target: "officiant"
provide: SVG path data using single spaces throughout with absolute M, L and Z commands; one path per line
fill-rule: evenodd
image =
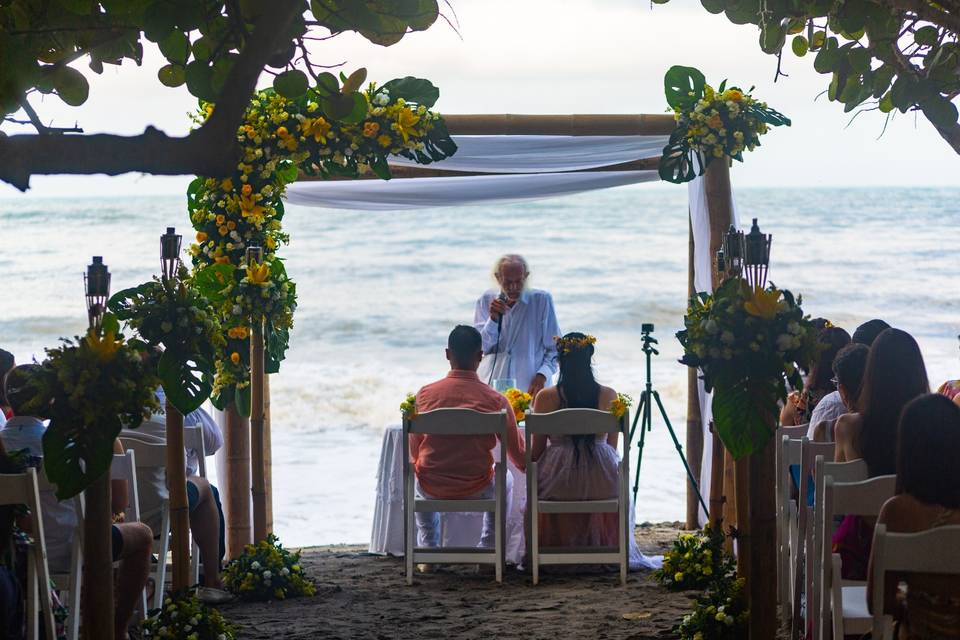
M 479 372 L 480 378 L 489 384 L 494 384 L 498 380 L 513 379 L 517 388 L 528 391 L 533 397 L 545 386 L 551 386 L 558 367 L 554 337 L 561 335 L 551 294 L 545 291 L 526 287 L 530 273 L 527 261 L 521 255 L 509 254 L 500 258 L 495 266 L 493 274 L 499 287 L 485 292 L 476 303 L 474 324 L 482 335 L 484 356 Z

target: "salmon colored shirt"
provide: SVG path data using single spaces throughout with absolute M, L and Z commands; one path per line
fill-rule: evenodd
M 498 435 L 444 435 L 410 434 L 411 459 L 415 466 L 417 479 L 424 490 L 433 497 L 452 499 L 469 497 L 479 493 L 493 482 L 493 451 Z M 475 371 L 452 369 L 445 378 L 421 388 L 416 397 L 417 411 L 421 413 L 442 408 L 465 408 L 487 413 L 506 411 L 508 432 L 507 455 L 519 469 L 524 470 L 524 446 L 519 434 L 514 414 L 507 399 L 480 380 Z

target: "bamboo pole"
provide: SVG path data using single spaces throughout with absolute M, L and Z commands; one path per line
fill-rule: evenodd
M 776 526 L 774 439 L 771 438 L 765 447 L 749 456 L 749 549 L 741 554 L 749 556 L 749 566 L 747 590 L 750 603 L 750 615 L 749 624 L 751 640 L 764 640 L 775 637 L 778 625 L 776 594 L 777 575 Z M 776 424 L 774 416 L 768 416 L 767 423 L 772 427 Z M 760 567 L 770 568 L 761 571 Z
M 264 469 L 264 345 L 263 321 L 262 317 L 253 323 L 250 342 L 251 374 L 251 415 L 250 422 L 252 482 L 251 486 L 253 509 L 253 533 L 255 543 L 266 539 L 267 531 L 266 499 Z
M 92 482 L 85 490 L 85 512 L 83 522 L 83 547 L 84 559 L 82 575 L 82 624 L 83 637 L 87 640 L 114 640 L 115 623 L 112 554 L 110 473 L 108 469 L 103 475 Z M 48 585 L 39 586 L 44 590 Z
M 250 441 L 248 420 L 240 415 L 234 403 L 230 403 L 225 409 L 224 447 L 227 476 L 227 488 L 226 503 L 228 560 L 243 554 L 244 545 L 251 543 L 250 506 Z
M 580 114 L 558 115 L 506 114 L 443 114 L 444 121 L 451 135 L 542 135 L 585 136 L 670 135 L 676 127 L 676 121 L 671 114 Z
M 725 506 L 724 481 L 724 464 L 725 450 L 711 422 L 712 453 L 711 464 L 711 479 L 709 504 L 710 508 L 710 525 L 714 530 L 718 526 L 722 526 Z M 728 553 L 733 553 L 728 537 L 725 541 L 725 546 Z
M 688 367 L 687 386 L 687 402 L 686 447 L 688 463 L 694 476 L 699 482 L 701 475 L 704 442 L 699 397 L 698 372 L 696 368 Z M 699 511 L 700 507 L 696 489 L 688 478 L 687 485 L 686 508 L 686 530 L 693 530 L 699 528 Z M 688 245 L 688 299 L 696 294 L 695 280 L 694 243 L 692 224 L 688 210 L 688 226 L 689 230 Z
M 190 587 L 190 574 L 189 512 L 186 488 L 186 479 L 184 445 L 183 416 L 167 397 L 165 405 L 166 421 L 166 473 L 169 496 L 170 522 L 172 535 L 173 569 L 172 583 L 173 591 L 177 592 Z
M 272 489 L 272 448 L 271 425 L 270 394 L 270 375 L 264 375 L 264 388 L 263 392 L 264 404 L 263 447 L 264 486 L 266 497 L 266 530 L 268 534 L 273 533 L 273 512 Z

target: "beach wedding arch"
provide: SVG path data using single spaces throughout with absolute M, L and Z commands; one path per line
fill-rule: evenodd
M 430 81 L 409 76 L 358 90 L 367 78 L 362 68 L 349 76 L 320 73 L 315 87 L 307 87 L 302 77 L 278 78 L 273 87 L 256 93 L 236 134 L 244 152 L 231 176 L 220 178 L 197 177 L 188 188 L 188 211 L 197 236 L 189 249 L 194 264 L 193 283 L 216 306 L 225 338 L 215 357 L 215 372 L 211 400 L 219 410 L 233 403 L 241 415 L 250 415 L 250 338 L 254 319 L 264 318 L 265 373 L 277 373 L 287 350 L 296 306 L 296 288 L 276 250 L 290 239 L 282 229 L 284 190 L 302 174 L 330 178 L 358 178 L 369 172 L 382 179 L 390 179 L 389 156 L 398 155 L 424 165 L 451 156 L 457 150 L 440 115 L 431 110 L 440 92 Z M 215 105 L 203 103 L 194 120 L 201 125 L 214 111 Z M 259 246 L 263 256 L 254 262 L 247 259 L 247 249 Z
M 772 126 L 791 125 L 790 119 L 750 95 L 752 88 L 746 92 L 737 87 L 727 87 L 726 79 L 715 89 L 706 83 L 705 75 L 693 67 L 674 66 L 667 71 L 664 79 L 666 98 L 677 122 L 677 126 L 663 151 L 659 165 L 659 175 L 664 180 L 678 184 L 690 181 L 703 174 L 709 164 L 716 159 L 727 158 L 743 162 L 743 151 L 753 151 L 760 144 L 759 138 Z

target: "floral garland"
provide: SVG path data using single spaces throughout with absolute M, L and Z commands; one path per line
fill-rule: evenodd
M 673 112 L 677 125 L 663 151 L 659 166 L 660 177 L 664 180 L 676 183 L 688 182 L 698 175 L 702 175 L 709 163 L 716 159 L 727 157 L 742 162 L 744 150 L 753 151 L 760 143 L 759 137 L 767 133 L 770 126 L 791 125 L 791 120 L 737 87 L 726 87 L 726 80 L 716 89 L 707 84 L 702 73 L 695 68 L 674 66 L 665 75 L 665 85 L 667 100 Z
M 188 208 L 197 239 L 189 248 L 198 289 L 218 307 L 226 339 L 216 358 L 213 402 L 221 409 L 233 400 L 244 414 L 249 410 L 249 331 L 251 320 L 265 319 L 266 373 L 275 373 L 284 358 L 296 304 L 296 289 L 276 255 L 278 247 L 289 242 L 289 236 L 282 231 L 283 198 L 287 185 L 295 181 L 300 171 L 325 178 L 333 176 L 356 177 L 370 170 L 383 179 L 390 178 L 388 157 L 398 154 L 424 164 L 450 156 L 457 150 L 440 116 L 429 109 L 440 93 L 426 80 L 407 78 L 391 81 L 381 87 L 371 84 L 363 94 L 348 89 L 346 79 L 341 90 L 332 74 L 323 74 L 323 84 L 296 99 L 286 98 L 269 89 L 258 92 L 245 112 L 244 123 L 236 132 L 243 154 L 232 176 L 221 179 L 198 177 L 188 187 Z M 359 102 L 349 114 L 337 119 L 322 109 L 335 89 Z M 263 262 L 254 266 L 246 263 L 246 250 L 253 245 L 263 248 Z M 213 111 L 215 105 L 203 104 L 194 121 L 203 123 Z
M 230 562 L 223 575 L 224 583 L 229 590 L 246 600 L 260 601 L 302 596 L 313 596 L 317 592 L 314 583 L 306 576 L 300 563 L 300 552 L 295 553 L 283 548 L 275 535 L 269 534 L 267 538 L 255 545 L 246 545 L 243 554 Z
M 716 585 L 698 598 L 693 611 L 685 616 L 675 630 L 682 640 L 740 640 L 747 637 L 749 613 L 744 579 L 730 579 Z
M 232 640 L 236 637 L 237 627 L 228 623 L 218 610 L 205 606 L 193 592 L 180 592 L 164 599 L 163 607 L 150 612 L 149 617 L 145 618 L 141 624 L 142 638 L 147 639 L 170 640 L 183 638 L 190 640 Z
M 725 553 L 723 547 L 726 538 L 721 530 L 707 526 L 702 531 L 693 533 L 681 533 L 670 550 L 665 553 L 662 567 L 654 572 L 653 576 L 661 584 L 673 591 L 707 588 L 721 581 L 732 579 L 735 573 L 735 562 Z
M 597 340 L 593 335 L 586 335 L 581 337 L 570 337 L 554 336 L 555 345 L 559 353 L 566 354 L 578 349 L 582 349 L 595 344 Z
M 75 496 L 108 470 L 112 461 L 113 443 L 123 427 L 135 428 L 159 409 L 155 393 L 159 381 L 141 343 L 127 343 L 119 332 L 119 322 L 110 314 L 105 315 L 101 333 L 91 329 L 86 336 L 73 341 L 64 339 L 62 346 L 46 350 L 47 357 L 30 383 L 34 393 L 26 411 L 51 421 L 43 436 L 44 471 L 57 487 L 57 498 L 62 500 Z
M 516 422 L 521 422 L 525 419 L 526 413 L 529 410 L 532 399 L 532 395 L 516 388 L 509 388 L 502 393 L 507 399 L 515 415 Z
M 618 419 L 624 416 L 632 405 L 632 397 L 626 394 L 618 393 L 617 398 L 611 403 L 610 412 Z
M 416 396 L 412 393 L 408 393 L 404 401 L 400 405 L 400 409 L 403 419 L 408 420 L 412 420 L 418 416 L 416 405 Z
M 685 329 L 676 334 L 685 351 L 680 363 L 700 369 L 707 392 L 716 387 L 712 405 L 715 426 L 723 443 L 736 459 L 761 449 L 772 435 L 778 403 L 787 397 L 786 381 L 795 389 L 802 389 L 803 383 L 798 367 L 806 368 L 819 350 L 815 329 L 801 307 L 802 299 L 795 299 L 791 293 L 771 285 L 766 289 L 752 289 L 743 279 L 734 278 L 724 281 L 713 295 L 701 293 L 691 298 L 684 321 Z
M 164 350 L 157 364 L 157 371 L 167 396 L 184 416 L 198 408 L 211 394 L 216 351 L 225 345 L 219 321 L 208 300 L 187 282 L 187 270 L 180 265 L 177 279 L 162 281 L 157 278 L 133 288 L 120 291 L 110 299 L 108 306 L 114 314 L 151 346 L 163 346 Z

